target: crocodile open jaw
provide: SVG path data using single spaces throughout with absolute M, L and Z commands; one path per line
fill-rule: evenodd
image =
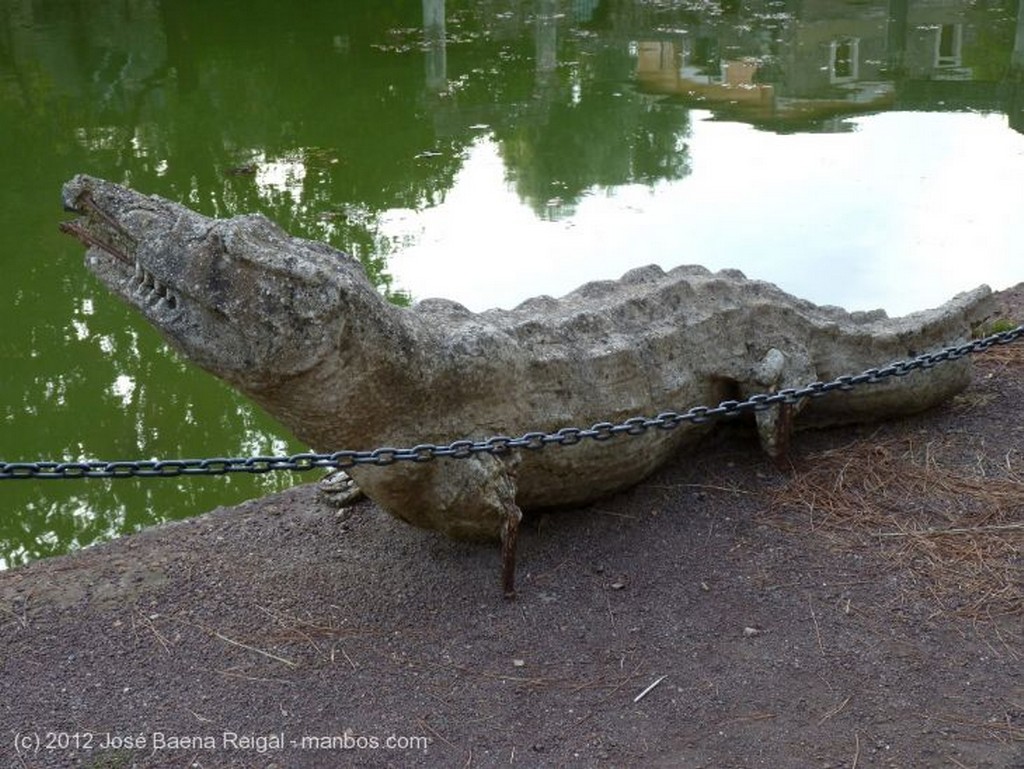
M 65 201 L 65 209 L 82 215 L 77 219 L 59 223 L 61 231 L 74 237 L 88 247 L 86 258 L 86 265 L 115 291 L 154 320 L 166 322 L 181 308 L 182 301 L 179 293 L 155 277 L 134 255 L 137 245 L 136 239 L 95 203 L 87 190 L 72 201 Z

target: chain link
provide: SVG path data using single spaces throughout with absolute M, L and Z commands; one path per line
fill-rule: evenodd
M 362 465 L 387 466 L 402 462 L 427 462 L 439 458 L 463 459 L 480 454 L 502 455 L 516 449 L 536 451 L 551 445 L 568 446 L 587 440 L 607 441 L 622 435 L 633 436 L 644 434 L 650 429 L 672 430 L 684 423 L 701 424 L 714 419 L 765 410 L 780 404 L 795 404 L 804 399 L 821 397 L 834 391 L 848 391 L 859 386 L 881 382 L 987 350 L 995 345 L 1005 345 L 1024 337 L 1024 325 L 977 340 L 864 371 L 860 374 L 840 376 L 828 382 L 813 382 L 801 388 L 786 388 L 770 393 L 755 394 L 742 401 L 729 400 L 712 407 L 697 405 L 683 412 L 665 411 L 651 417 L 636 416 L 619 423 L 599 422 L 588 428 L 564 427 L 553 432 L 533 431 L 514 437 L 499 435 L 480 440 L 459 439 L 447 444 L 422 443 L 409 448 L 382 447 L 369 451 L 338 451 L 331 453 L 301 453 L 289 456 L 220 457 L 201 459 L 165 459 L 161 460 L 0 462 L 0 480 L 17 479 L 142 478 L 284 471 L 303 472 L 315 469 L 349 469 Z

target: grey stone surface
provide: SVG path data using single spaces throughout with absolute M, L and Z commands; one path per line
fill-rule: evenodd
M 358 261 L 324 244 L 292 237 L 259 214 L 212 220 L 178 204 L 91 177 L 77 176 L 63 187 L 65 206 L 83 215 L 61 227 L 87 244 L 86 265 L 116 294 L 139 310 L 183 355 L 244 392 L 316 450 L 367 449 L 580 426 L 690 407 L 851 374 L 967 339 L 973 325 L 991 314 L 989 289 L 984 286 L 958 295 L 939 308 L 896 318 L 815 305 L 730 269 L 714 273 L 698 266 L 637 268 L 615 281 L 591 282 L 562 298 L 535 297 L 512 309 L 475 313 L 447 299 L 427 299 L 408 309 L 390 305 L 368 282 Z M 694 444 L 712 425 L 683 425 L 674 430 L 503 457 L 488 456 L 351 470 L 361 489 L 383 508 L 405 521 L 459 538 L 504 540 L 505 588 L 511 590 L 515 532 L 521 509 L 578 505 L 639 482 L 680 449 Z M 773 457 L 784 450 L 791 420 L 798 428 L 884 418 L 923 410 L 959 392 L 969 382 L 969 362 L 963 360 L 853 391 L 804 402 L 787 413 L 774 409 L 756 415 L 762 444 Z

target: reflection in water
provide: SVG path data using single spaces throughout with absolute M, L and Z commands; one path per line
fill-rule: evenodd
M 1024 29 L 1016 2 L 949 0 L 800 4 L 777 1 L 688 3 L 621 0 L 530 0 L 309 3 L 302 12 L 270 0 L 199 5 L 151 0 L 89 6 L 27 1 L 0 4 L 0 157 L 11 184 L 0 187 L 0 255 L 8 272 L 0 287 L 3 412 L 0 455 L 5 460 L 162 457 L 299 451 L 279 427 L 219 383 L 179 360 L 142 320 L 114 301 L 80 266 L 80 248 L 56 235 L 57 189 L 74 172 L 85 171 L 172 198 L 216 217 L 260 210 L 295 234 L 329 241 L 360 258 L 381 290 L 398 301 L 437 292 L 479 307 L 569 290 L 584 279 L 613 276 L 638 263 L 736 265 L 818 300 L 845 303 L 931 300 L 931 293 L 982 281 L 1015 251 L 1015 198 L 1023 182 Z M 0 484 L 5 517 L 0 520 L 0 564 L 21 562 L 288 485 L 294 478 L 273 475 L 187 480 Z M 908 293 L 906 271 L 938 277 Z
M 428 92 L 443 92 L 447 87 L 446 31 L 445 16 L 445 0 L 423 0 L 423 29 L 425 72 L 425 86 Z
M 843 115 L 909 107 L 951 109 L 982 106 L 1012 114 L 1021 83 L 1012 70 L 1020 41 L 1009 7 L 980 6 L 958 0 L 925 4 L 875 1 L 854 5 L 836 4 L 804 9 L 802 13 L 779 13 L 772 6 L 740 5 L 730 13 L 703 15 L 680 20 L 670 33 L 638 43 L 637 81 L 647 91 L 672 95 L 729 116 L 777 130 L 848 130 L 851 124 L 838 119 Z M 919 103 L 923 91 L 928 93 L 927 104 Z

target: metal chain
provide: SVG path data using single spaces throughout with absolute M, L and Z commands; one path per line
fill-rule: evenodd
M 301 453 L 288 456 L 262 456 L 227 458 L 58 462 L 0 462 L 0 479 L 68 479 L 87 478 L 168 477 L 238 473 L 264 473 L 283 470 L 301 472 L 317 469 L 348 469 L 361 465 L 386 466 L 401 462 L 426 462 L 442 457 L 460 459 L 482 454 L 500 455 L 515 449 L 539 450 L 551 445 L 568 446 L 585 440 L 606 441 L 621 435 L 633 436 L 646 433 L 649 429 L 672 430 L 683 423 L 698 424 L 718 418 L 765 410 L 777 404 L 794 404 L 806 398 L 816 398 L 837 390 L 846 391 L 862 385 L 879 383 L 892 377 L 899 377 L 986 350 L 995 345 L 1005 345 L 1024 337 L 1024 325 L 977 340 L 864 371 L 856 375 L 844 375 L 828 382 L 813 382 L 801 388 L 788 388 L 769 393 L 755 394 L 742 401 L 726 400 L 714 407 L 695 406 L 683 412 L 665 411 L 653 417 L 636 416 L 620 423 L 600 422 L 588 428 L 564 427 L 553 432 L 531 431 L 517 437 L 498 435 L 482 440 L 462 439 L 446 444 L 423 443 L 409 448 L 382 447 L 369 451 L 338 451 L 331 453 Z

